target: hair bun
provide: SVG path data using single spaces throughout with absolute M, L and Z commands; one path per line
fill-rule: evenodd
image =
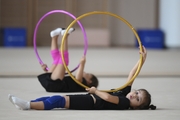
M 151 105 L 148 107 L 152 110 L 155 110 L 156 108 L 156 106 L 152 105 Z

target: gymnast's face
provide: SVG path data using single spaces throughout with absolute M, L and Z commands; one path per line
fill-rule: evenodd
M 130 105 L 133 109 L 137 109 L 142 103 L 143 105 L 144 100 L 144 96 L 145 96 L 143 91 L 139 90 L 134 90 L 136 91 L 132 91 L 126 95 L 126 99 L 127 97 L 130 101 Z
M 91 76 L 93 75 L 89 73 L 85 73 L 84 71 L 83 76 L 86 80 L 87 84 L 93 83 L 92 82 L 92 80 L 91 80 L 93 76 Z

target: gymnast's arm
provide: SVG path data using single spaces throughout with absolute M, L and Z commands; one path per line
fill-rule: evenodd
M 138 66 L 140 62 L 140 60 L 138 60 L 138 61 L 132 69 L 129 74 L 127 80 L 127 82 L 129 82 L 136 72 L 138 68 Z M 143 47 L 142 53 L 140 50 L 139 53 L 142 54 L 143 60 L 142 65 L 143 65 L 146 59 L 147 53 L 147 52 L 144 46 Z M 128 85 L 129 86 L 130 86 L 134 83 L 133 82 Z
M 100 91 L 96 88 L 94 87 L 89 88 L 85 89 L 90 93 L 95 94 L 104 100 L 111 103 L 118 104 L 119 102 L 119 98 L 116 96 L 110 95 L 109 93 Z
M 77 70 L 76 76 L 75 76 L 78 81 L 82 83 L 83 79 L 83 74 L 86 60 L 85 56 L 83 56 L 80 62 L 80 64 Z

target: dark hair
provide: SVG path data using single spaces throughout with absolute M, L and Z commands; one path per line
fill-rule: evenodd
M 156 108 L 157 107 L 153 105 L 149 105 L 151 104 L 151 96 L 147 90 L 143 89 L 139 89 L 140 92 L 141 90 L 144 94 L 144 100 L 143 104 L 141 104 L 138 108 L 143 110 L 152 109 L 150 110 L 155 110 Z
M 92 76 L 91 80 L 92 82 L 87 86 L 89 87 L 93 87 L 91 86 L 98 87 L 99 83 L 99 82 L 96 76 L 92 74 Z

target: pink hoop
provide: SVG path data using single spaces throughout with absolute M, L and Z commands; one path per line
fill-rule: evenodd
M 35 28 L 34 33 L 33 39 L 34 49 L 36 56 L 38 60 L 41 65 L 43 64 L 43 62 L 40 57 L 38 53 L 36 45 L 36 41 L 37 31 L 39 26 L 43 19 L 52 14 L 57 13 L 63 13 L 67 15 L 68 15 L 74 19 L 76 19 L 76 17 L 70 13 L 66 11 L 62 10 L 53 10 L 49 12 L 42 16 L 38 22 Z M 84 28 L 80 22 L 78 20 L 77 22 L 79 25 L 83 33 L 84 37 L 84 55 L 86 55 L 88 47 L 88 42 L 86 33 Z M 72 72 L 74 72 L 79 66 L 79 65 L 71 71 Z M 49 69 L 47 68 L 46 68 L 47 70 Z M 67 72 L 66 74 L 68 74 Z

